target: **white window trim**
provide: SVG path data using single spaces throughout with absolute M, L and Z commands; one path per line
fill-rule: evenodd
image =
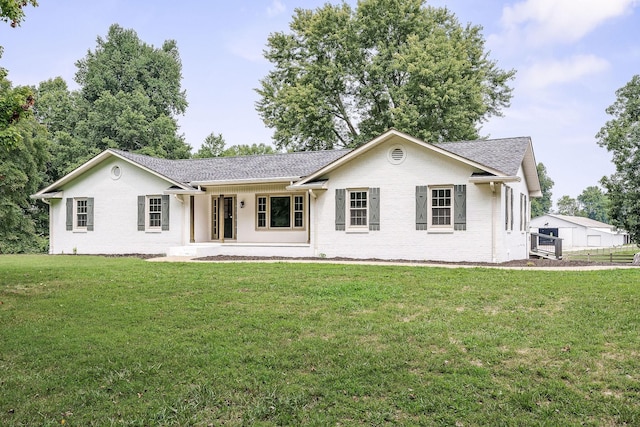
M 369 188 L 367 187 L 365 188 L 350 188 L 346 189 L 345 200 L 346 215 L 345 220 L 345 230 L 352 232 L 369 232 L 369 215 L 370 201 Z M 361 225 L 351 225 L 351 193 L 365 193 L 367 198 L 366 202 L 365 213 L 365 224 Z M 363 209 L 361 208 L 354 208 L 357 209 Z
M 432 186 L 428 186 L 428 192 L 427 211 L 428 217 L 427 230 L 433 232 L 454 232 L 454 185 L 434 185 Z M 432 190 L 442 190 L 440 189 L 449 190 L 449 195 L 450 203 L 448 207 L 443 207 L 449 209 L 450 224 L 433 224 L 433 204 L 432 206 L 433 199 Z
M 72 227 L 72 231 L 77 232 L 88 232 L 87 225 L 83 226 L 78 226 L 78 202 L 83 201 L 88 202 L 88 198 L 86 197 L 73 198 L 73 212 Z M 88 222 L 88 206 L 87 204 L 85 213 L 86 217 L 86 222 Z
M 158 233 L 162 231 L 162 195 L 147 195 L 145 199 L 145 230 L 148 232 Z M 156 198 L 160 200 L 160 211 L 156 212 L 160 214 L 160 222 L 158 226 L 151 226 L 150 221 L 150 213 L 151 215 L 150 206 L 150 200 Z
M 256 194 L 255 201 L 255 227 L 256 231 L 301 231 L 306 230 L 307 222 L 307 212 L 306 193 L 295 194 L 289 193 L 277 193 L 273 194 Z M 271 199 L 274 197 L 290 197 L 290 227 L 271 227 Z M 295 212 L 301 212 L 295 209 L 295 201 L 296 197 L 303 197 L 302 204 L 302 226 L 295 226 Z M 266 198 L 265 210 L 265 226 L 259 226 L 259 198 Z

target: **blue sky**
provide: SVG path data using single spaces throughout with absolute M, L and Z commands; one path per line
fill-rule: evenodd
M 481 128 L 481 135 L 495 137 L 532 136 L 537 163 L 543 162 L 554 182 L 553 201 L 565 194 L 576 198 L 586 186 L 597 185 L 600 178 L 613 172 L 610 154 L 597 145 L 595 135 L 609 118 L 604 110 L 615 101 L 615 91 L 640 72 L 640 0 L 433 0 L 428 4 L 446 7 L 457 15 L 461 22 L 482 26 L 490 56 L 502 69 L 517 69 L 511 108 L 504 110 L 504 117 L 493 118 Z M 222 133 L 228 146 L 236 144 L 270 143 L 272 130 L 265 128 L 254 107 L 257 97 L 254 90 L 271 66 L 261 55 L 270 32 L 287 31 L 294 8 L 314 9 L 323 5 L 326 0 L 296 0 L 174 1 L 164 0 L 144 1 L 104 0 L 97 2 L 82 0 L 39 0 L 40 6 L 26 8 L 26 18 L 20 27 L 13 29 L 6 24 L 0 25 L 0 43 L 5 49 L 0 65 L 9 70 L 9 78 L 14 85 L 33 85 L 60 75 L 74 89 L 75 62 L 95 48 L 97 36 L 105 37 L 111 23 L 134 29 L 142 40 L 157 47 L 169 38 L 177 41 L 182 61 L 183 87 L 186 91 L 189 106 L 184 116 L 179 117 L 180 129 L 189 144 L 197 149 L 209 132 Z

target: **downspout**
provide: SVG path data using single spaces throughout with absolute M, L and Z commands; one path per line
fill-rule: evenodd
M 314 222 L 314 227 L 313 252 L 314 256 L 316 254 L 317 244 L 316 234 L 317 226 L 316 228 L 317 217 L 315 209 L 316 205 L 315 200 L 317 199 L 317 195 L 313 192 L 312 188 L 308 190 L 309 197 L 308 220 L 308 239 L 307 243 L 311 244 L 311 217 L 312 197 L 314 201 L 313 205 L 314 209 L 314 216 L 313 214 Z
M 496 238 L 497 240 L 496 231 L 496 201 L 497 199 L 495 182 L 491 181 L 490 184 L 490 188 L 492 192 L 492 201 L 491 206 L 492 210 L 491 221 L 491 241 L 492 239 L 491 248 L 492 262 L 496 263 L 496 244 L 497 246 Z
M 53 225 L 53 211 L 52 213 L 53 208 L 51 205 L 50 201 L 47 199 L 42 199 L 43 202 L 48 205 L 49 215 L 49 221 L 48 219 L 49 225 L 49 254 L 53 254 L 53 244 L 52 246 L 53 238 L 53 234 L 54 230 Z

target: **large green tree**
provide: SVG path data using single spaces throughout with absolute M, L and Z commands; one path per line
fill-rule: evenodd
M 190 156 L 190 148 L 178 132 L 177 115 L 185 112 L 187 104 L 185 91 L 181 90 L 181 63 L 176 42 L 172 40 L 165 41 L 160 49 L 142 42 L 134 31 L 114 24 L 110 27 L 106 39 L 98 37 L 96 50 L 87 52 L 87 56 L 77 62 L 76 82 L 80 85 L 80 101 L 78 105 L 85 114 L 80 116 L 75 134 L 85 144 L 92 145 L 98 149 L 117 148 L 167 158 L 186 158 Z
M 613 162 L 615 166 L 615 173 L 608 177 L 603 177 L 601 182 L 607 193 L 610 203 L 609 213 L 613 224 L 628 231 L 634 242 L 640 243 L 640 75 L 635 75 L 626 85 L 616 91 L 616 101 L 605 110 L 612 118 L 601 129 L 596 136 L 600 146 L 605 147 L 613 156 Z
M 551 211 L 552 203 L 552 190 L 554 182 L 549 176 L 543 163 L 537 163 L 537 170 L 543 197 L 531 199 L 531 216 L 536 217 L 544 215 Z
M 47 144 L 46 129 L 35 121 L 31 113 L 32 97 L 30 87 L 13 87 L 5 77 L 0 77 L 0 253 L 40 251 L 44 249 L 44 241 L 37 236 L 35 219 L 40 218 L 40 208 L 29 199 L 29 195 L 35 193 L 42 182 L 47 158 Z
M 583 190 L 583 192 L 577 197 L 577 201 L 580 203 L 581 215 L 583 215 L 594 220 L 606 223 L 610 220 L 608 215 L 609 201 L 607 194 L 605 194 L 599 186 L 589 186 Z
M 491 116 L 500 114 L 501 109 L 509 105 L 512 93 L 508 83 L 515 71 L 503 71 L 488 57 L 480 27 L 471 25 L 462 26 L 448 9 L 428 6 L 425 0 L 361 0 L 355 10 L 347 4 L 324 6 L 315 10 L 296 9 L 288 33 L 278 31 L 269 37 L 265 56 L 274 67 L 260 83 L 257 110 L 267 126 L 274 129 L 274 140 L 278 148 L 312 150 L 357 146 L 392 127 L 428 141 L 477 139 L 479 125 Z
M 581 216 L 580 213 L 581 213 L 579 204 L 577 200 L 567 195 L 563 195 L 557 202 L 557 212 L 562 215 L 577 216 Z
M 28 87 L 13 87 L 7 76 L 7 70 L 0 67 L 0 253 L 40 251 L 44 249 L 45 240 L 37 235 L 36 223 L 42 221 L 42 208 L 29 200 L 29 195 L 35 192 L 42 182 L 47 155 L 46 129 L 36 122 L 31 112 L 34 103 L 33 90 Z M 0 22 L 10 22 L 12 27 L 18 26 L 24 17 L 23 7 L 29 5 L 38 6 L 35 0 L 0 0 Z M 0 57 L 3 49 L 0 45 Z

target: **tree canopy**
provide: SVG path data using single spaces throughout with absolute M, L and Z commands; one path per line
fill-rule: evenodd
M 135 31 L 122 28 L 115 23 L 109 29 L 106 39 L 98 37 L 96 51 L 89 51 L 85 57 L 77 62 L 76 82 L 80 85 L 80 107 L 86 114 L 80 115 L 76 135 L 86 144 L 94 146 L 99 150 L 115 148 L 168 158 L 186 158 L 190 156 L 190 148 L 185 142 L 183 136 L 177 133 L 178 127 L 175 115 L 184 113 L 187 106 L 186 95 L 181 88 L 181 64 L 176 41 L 165 41 L 161 49 L 155 48 L 141 41 Z
M 635 75 L 626 85 L 616 91 L 616 101 L 605 110 L 612 118 L 601 129 L 597 135 L 599 145 L 605 148 L 612 154 L 615 171 L 611 176 L 602 178 L 601 182 L 607 192 L 610 203 L 610 216 L 613 224 L 626 230 L 630 234 L 632 241 L 640 244 L 640 75 Z
M 30 87 L 12 87 L 11 82 L 4 77 L 0 77 L 0 253 L 42 250 L 44 244 L 37 236 L 34 219 L 39 209 L 29 200 L 29 195 L 35 193 L 42 182 L 47 158 L 47 144 L 46 129 L 35 121 L 31 112 L 33 101 Z
M 6 22 L 10 22 L 10 25 L 13 27 L 19 26 L 25 15 L 23 8 L 27 6 L 27 5 L 38 6 L 37 0 L 0 0 L 0 21 Z
M 531 216 L 536 217 L 544 215 L 551 211 L 552 203 L 552 188 L 555 182 L 548 176 L 546 168 L 543 163 L 537 163 L 537 170 L 541 188 L 542 194 L 542 198 L 535 198 L 531 199 Z
M 206 137 L 201 147 L 192 157 L 197 158 L 226 157 L 267 154 L 271 154 L 277 152 L 270 146 L 262 143 L 249 145 L 248 144 L 234 145 L 228 148 L 225 148 L 226 142 L 221 134 L 212 133 Z
M 401 130 L 427 141 L 464 140 L 478 138 L 478 126 L 491 116 L 500 114 L 502 108 L 508 106 L 511 98 L 511 88 L 507 85 L 516 72 L 500 70 L 485 50 L 481 27 L 470 25 L 462 26 L 448 9 L 427 6 L 425 0 L 361 0 L 355 10 L 345 3 L 338 5 L 327 4 L 315 10 L 296 9 L 288 33 L 278 31 L 269 37 L 265 56 L 273 65 L 273 69 L 260 83 L 257 110 L 267 126 L 274 129 L 274 140 L 278 148 L 312 150 L 357 146 L 390 128 Z

